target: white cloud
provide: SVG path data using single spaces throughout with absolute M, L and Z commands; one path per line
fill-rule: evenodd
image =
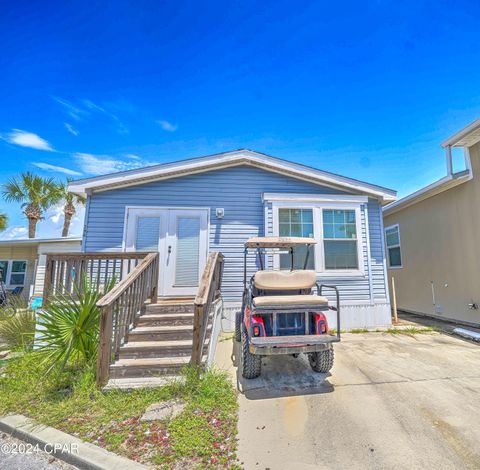
M 9 227 L 6 231 L 0 234 L 0 239 L 22 239 L 27 238 L 28 233 L 28 229 L 26 227 L 18 226 L 12 226 L 14 227 Z
M 63 209 L 63 203 L 61 202 L 47 210 L 44 216 L 45 218 L 37 224 L 37 237 L 46 238 L 57 238 L 61 237 L 64 222 Z M 77 211 L 73 218 L 72 217 L 69 233 L 69 237 L 82 235 L 85 210 L 84 206 L 76 206 Z
M 4 139 L 11 143 L 17 145 L 30 148 L 37 149 L 37 150 L 54 151 L 49 142 L 37 135 L 37 134 L 17 129 L 13 129 L 11 133 Z
M 94 120 L 102 115 L 107 117 L 113 124 L 117 133 L 122 134 L 128 134 L 129 130 L 123 123 L 118 116 L 104 107 L 99 105 L 88 99 L 78 100 L 73 104 L 67 100 L 56 97 L 52 97 L 52 99 L 61 105 L 69 116 L 77 121 L 86 120 Z M 67 126 L 67 124 L 65 124 L 68 130 L 73 133 Z M 77 132 L 76 136 L 79 132 L 72 128 L 73 131 Z
M 127 161 L 120 160 L 106 155 L 96 155 L 85 153 L 76 153 L 74 156 L 83 172 L 93 175 L 99 175 L 129 170 L 149 165 L 150 164 L 141 160 Z
M 78 137 L 79 133 L 72 125 L 68 123 L 64 123 L 65 128 L 73 135 Z
M 48 163 L 40 162 L 33 162 L 32 164 L 37 167 L 44 170 L 49 171 L 51 171 L 61 173 L 71 176 L 79 176 L 83 174 L 80 172 L 63 167 L 49 164 Z
M 78 121 L 79 120 L 81 119 L 82 115 L 89 114 L 83 110 L 75 106 L 69 102 L 63 99 L 61 99 L 57 97 L 53 97 L 51 98 L 64 107 L 67 112 L 69 116 Z
M 163 120 L 158 120 L 157 122 L 163 130 L 167 131 L 168 132 L 174 132 L 178 129 L 178 125 L 170 123 L 169 121 Z

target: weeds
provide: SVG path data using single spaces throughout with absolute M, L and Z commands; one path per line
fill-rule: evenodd
M 68 362 L 63 370 L 53 374 L 45 375 L 46 366 L 41 359 L 42 354 L 36 351 L 9 360 L 4 366 L 0 380 L 0 415 L 11 413 L 21 413 L 33 418 L 39 422 L 56 428 L 135 460 L 161 468 L 235 468 L 237 409 L 236 393 L 227 374 L 209 370 L 199 378 L 194 370 L 184 369 L 184 379 L 160 388 L 136 389 L 131 391 L 113 390 L 104 393 L 95 386 L 95 370 L 89 367 L 79 367 L 78 363 Z M 141 422 L 140 418 L 148 406 L 172 398 L 182 399 L 187 403 L 184 411 L 172 420 L 164 421 Z

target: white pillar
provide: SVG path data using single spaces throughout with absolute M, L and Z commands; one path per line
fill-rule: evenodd
M 446 155 L 447 171 L 447 175 L 450 176 L 453 174 L 453 170 L 452 153 L 451 146 L 447 146 L 446 149 Z

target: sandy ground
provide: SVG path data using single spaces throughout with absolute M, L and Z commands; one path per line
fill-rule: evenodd
M 480 345 L 438 333 L 410 336 L 381 333 L 345 334 L 340 344 L 335 345 L 335 365 L 329 374 L 313 373 L 304 357 L 272 357 L 264 359 L 261 378 L 247 381 L 237 375 L 237 346 L 229 334 L 219 343 L 216 356 L 216 366 L 229 371 L 239 391 L 239 462 L 246 469 L 435 469 L 480 469 Z

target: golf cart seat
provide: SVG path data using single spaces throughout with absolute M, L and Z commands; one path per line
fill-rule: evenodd
M 273 271 L 266 271 L 262 270 L 257 272 L 253 278 L 254 291 L 253 305 L 258 308 L 285 308 L 289 309 L 302 306 L 311 307 L 321 307 L 328 306 L 328 298 L 321 296 L 311 295 L 311 289 L 315 287 L 317 282 L 315 271 L 311 270 Z
M 315 307 L 323 307 L 328 306 L 328 300 L 325 296 L 309 295 L 276 295 L 272 296 L 261 296 L 253 298 L 253 303 L 255 307 L 266 308 L 266 307 L 271 308 L 289 308 L 302 306 Z
M 311 270 L 274 271 L 270 270 L 262 270 L 256 272 L 253 279 L 255 288 L 259 290 L 272 291 L 299 291 L 315 287 L 317 281 L 315 271 Z

